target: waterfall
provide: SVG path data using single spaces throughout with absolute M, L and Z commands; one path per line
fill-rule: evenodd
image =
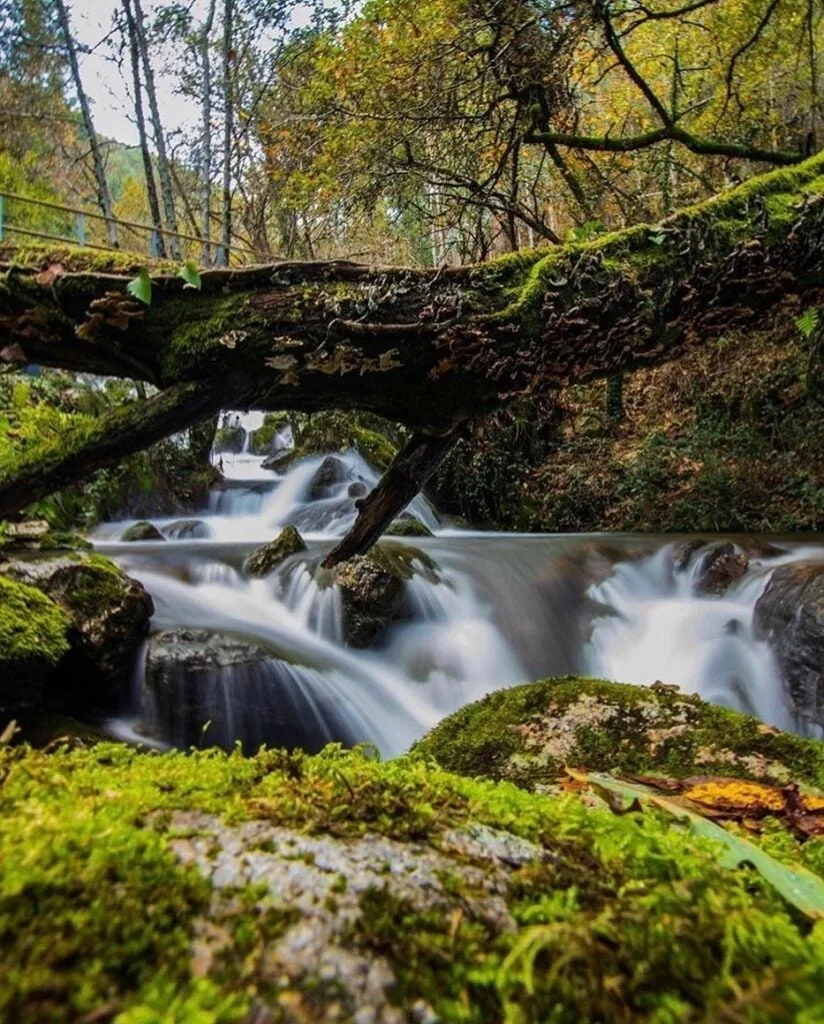
M 161 688 L 138 665 L 132 697 L 113 727 L 119 736 L 181 746 L 242 742 L 246 750 L 263 743 L 314 749 L 328 741 L 373 743 L 386 755 L 401 752 L 445 715 L 495 689 L 551 675 L 578 673 L 638 684 L 670 683 L 783 728 L 801 728 L 772 650 L 754 631 L 754 607 L 775 568 L 790 561 L 824 558 L 824 545 L 773 541 L 765 548 L 745 538 L 746 568 L 718 597 L 701 589 L 707 545 L 688 549 L 672 537 L 498 534 L 444 529 L 426 500 L 419 496 L 406 510 L 436 534 L 398 542 L 422 549 L 437 567 L 408 579 L 397 616 L 368 651 L 345 646 L 343 597 L 331 574 L 319 570 L 323 554 L 354 519 L 356 498 L 378 480 L 375 471 L 355 451 L 303 459 L 282 475 L 262 469 L 262 459 L 247 453 L 223 464 L 228 480 L 199 517 L 207 527 L 207 537 L 128 543 L 118 541 L 126 524 L 107 524 L 95 534 L 94 542 L 143 582 L 155 600 L 153 631 L 204 630 L 257 651 L 250 663 L 167 667 Z M 266 579 L 248 579 L 241 570 L 247 556 L 288 524 L 299 526 L 309 550 L 289 558 Z M 155 524 L 171 538 L 171 520 L 156 519 Z

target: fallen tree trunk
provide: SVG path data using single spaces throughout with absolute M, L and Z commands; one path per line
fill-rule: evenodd
M 420 450 L 440 451 L 440 438 L 510 400 L 671 358 L 755 317 L 788 294 L 810 294 L 824 284 L 824 152 L 794 168 L 771 172 L 653 226 L 639 225 L 592 241 L 510 255 L 481 266 L 429 270 L 364 266 L 347 262 L 280 263 L 264 267 L 204 270 L 200 292 L 187 288 L 170 263 L 153 266 L 152 304 L 142 306 L 125 291 L 138 266 L 127 254 L 90 255 L 84 251 L 5 253 L 5 272 L 0 282 L 0 359 L 141 379 L 166 390 L 197 384 L 226 407 L 275 410 L 366 409 L 407 425 L 423 438 Z M 401 484 L 404 462 L 391 469 L 364 507 L 345 551 L 364 550 L 379 535 L 390 509 L 425 473 L 424 459 Z M 14 484 L 20 467 L 0 468 L 1 514 L 10 514 L 32 490 L 36 468 L 26 465 L 26 486 Z M 73 472 L 88 473 L 108 459 L 104 437 L 73 454 Z M 213 411 L 212 400 L 175 413 L 171 432 Z M 42 492 L 58 487 L 66 474 L 41 454 Z M 109 444 L 114 457 L 142 446 L 144 434 Z

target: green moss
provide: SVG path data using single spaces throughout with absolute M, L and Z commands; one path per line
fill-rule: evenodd
M 421 537 L 432 537 L 433 533 L 430 529 L 418 520 L 413 518 L 394 520 L 385 532 L 384 536 Z
M 300 915 L 285 892 L 278 902 L 260 886 L 215 890 L 174 856 L 169 844 L 186 844 L 188 835 L 169 831 L 174 809 L 221 815 L 228 823 L 255 818 L 284 828 L 345 838 L 377 833 L 414 846 L 418 854 L 452 858 L 423 906 L 385 889 L 364 891 L 342 946 L 349 952 L 381 957 L 395 979 L 390 998 L 404 1012 L 423 1001 L 444 1021 L 578 1024 L 715 1020 L 802 1021 L 824 985 L 824 949 L 820 925 L 810 929 L 752 869 L 721 869 L 718 848 L 654 813 L 618 815 L 586 806 L 582 799 L 538 797 L 514 786 L 453 776 L 431 763 L 406 757 L 383 765 L 364 752 L 330 748 L 318 756 L 264 750 L 254 758 L 212 752 L 148 754 L 105 743 L 88 750 L 0 749 L 0 978 L 0 1015 L 21 1024 L 50 1024 L 113 1008 L 119 1024 L 235 1023 L 246 1018 L 254 999 L 273 1007 L 276 1021 L 299 993 L 313 1007 L 345 1013 L 347 993 L 339 980 L 310 972 L 297 983 L 282 982 L 275 946 Z M 455 851 L 456 835 L 483 836 L 482 827 L 504 830 L 535 845 L 518 866 Z M 192 945 L 198 920 L 221 949 L 193 974 Z M 767 1016 L 749 1013 L 754 990 Z M 335 884 L 336 899 L 348 898 L 346 884 Z
M 257 577 L 267 576 L 287 558 L 306 550 L 306 545 L 298 530 L 293 526 L 286 526 L 272 542 L 252 554 L 247 561 L 244 568 L 249 575 Z
M 413 748 L 416 755 L 431 757 L 450 770 L 469 775 L 511 779 L 529 788 L 553 784 L 562 773 L 564 764 L 620 773 L 659 773 L 677 779 L 699 774 L 717 774 L 785 782 L 791 779 L 824 787 L 824 744 L 765 728 L 757 719 L 704 702 L 698 698 L 661 689 L 637 687 L 575 677 L 564 677 L 499 691 L 452 714 Z
M 78 567 L 72 571 L 72 586 L 66 588 L 61 598 L 71 612 L 84 618 L 99 615 L 116 606 L 122 601 L 123 593 L 127 578 L 120 568 L 109 559 L 101 555 L 94 553 L 78 560 Z
M 67 631 L 72 623 L 66 613 L 40 591 L 33 587 L 12 580 L 0 574 L 0 674 L 11 676 L 18 672 L 23 673 L 35 666 L 54 666 L 68 650 Z
M 253 454 L 264 455 L 270 454 L 275 437 L 289 425 L 289 415 L 285 413 L 274 413 L 265 415 L 263 424 L 251 434 L 249 441 L 249 449 Z

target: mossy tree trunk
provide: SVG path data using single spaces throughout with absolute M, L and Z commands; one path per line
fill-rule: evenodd
M 666 360 L 754 318 L 790 293 L 813 295 L 824 283 L 824 153 L 796 167 L 758 177 L 697 207 L 681 210 L 656 226 L 640 225 L 590 242 L 511 254 L 481 266 L 429 270 L 364 266 L 347 262 L 281 263 L 263 267 L 205 270 L 200 293 L 186 288 L 170 263 L 154 266 L 152 304 L 143 306 L 128 295 L 125 287 L 138 266 L 126 255 L 8 253 L 0 290 L 1 358 L 145 380 L 166 391 L 193 385 L 200 400 L 178 407 L 168 426 L 177 431 L 222 407 L 312 411 L 333 408 L 368 410 L 411 427 L 416 434 L 413 478 L 419 487 L 444 452 L 438 438 L 454 437 L 459 426 L 517 398 L 533 398 L 561 387 Z M 107 453 L 105 438 L 90 439 L 87 463 L 82 448 L 72 454 L 74 472 L 88 472 L 125 454 L 122 435 Z M 393 493 L 397 513 L 410 490 L 406 449 L 378 486 L 379 494 Z M 361 513 L 372 510 L 372 525 L 355 524 L 360 548 L 377 538 L 390 506 L 371 497 Z M 5 514 L 33 489 L 14 485 L 20 468 L 0 470 Z M 46 493 L 61 483 L 52 457 L 43 453 L 39 492 Z

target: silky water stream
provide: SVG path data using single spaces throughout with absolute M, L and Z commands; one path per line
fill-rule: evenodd
M 151 592 L 155 603 L 153 632 L 183 628 L 208 631 L 265 649 L 266 655 L 250 663 L 217 665 L 199 675 L 195 693 L 187 673 L 167 672 L 163 688 L 146 686 L 143 657 L 136 667 L 130 703 L 109 727 L 119 736 L 181 746 L 208 742 L 254 750 L 261 743 L 317 748 L 331 740 L 374 743 L 385 756 L 401 752 L 443 716 L 493 690 L 549 675 L 580 673 L 642 685 L 661 680 L 784 728 L 800 729 L 769 645 L 754 636 L 754 606 L 775 566 L 799 559 L 824 559 L 824 544 L 745 540 L 750 559 L 746 573 L 720 598 L 700 595 L 697 577 L 704 549 L 686 553 L 682 539 L 644 535 L 518 535 L 449 529 L 421 496 L 406 511 L 433 530 L 435 537 L 381 542 L 412 544 L 434 560 L 436 571 L 423 571 L 407 583 L 402 614 L 369 650 L 356 650 L 343 644 L 341 598 L 337 586 L 327 585 L 318 567 L 324 553 L 354 520 L 356 497 L 378 477 L 355 452 L 336 456 L 335 472 L 318 474 L 323 457 L 304 459 L 282 475 L 261 468 L 262 459 L 244 452 L 220 456 L 225 481 L 199 519 L 209 536 L 183 539 L 179 522 L 155 520 L 166 541 L 121 543 L 125 522 L 104 524 L 93 538 L 98 549 L 115 558 Z M 309 551 L 289 558 L 266 579 L 250 579 L 242 573 L 245 558 L 289 523 L 299 527 Z M 206 718 L 208 729 L 192 725 Z

